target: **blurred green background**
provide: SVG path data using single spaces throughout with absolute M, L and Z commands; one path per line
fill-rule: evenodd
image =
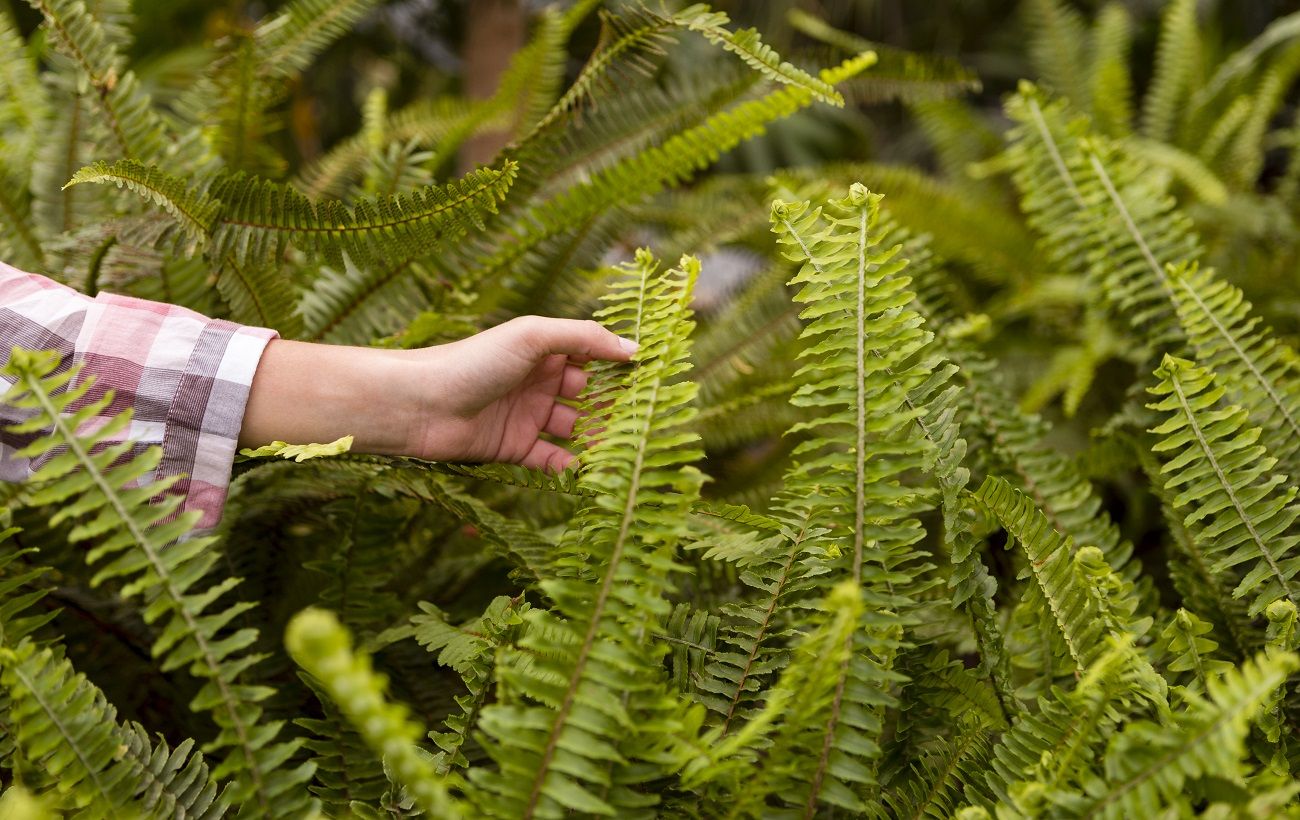
M 296 86 L 290 103 L 291 128 L 277 137 L 285 143 L 277 147 L 299 167 L 338 140 L 358 131 L 365 94 L 377 86 L 387 89 L 392 109 L 431 94 L 491 89 L 507 57 L 527 36 L 538 11 L 551 4 L 521 0 L 394 0 L 370 15 L 355 31 L 332 46 Z M 1026 4 L 1015 0 L 850 0 L 770 2 L 742 1 L 711 4 L 729 14 L 738 25 L 755 26 L 781 54 L 813 57 L 827 50 L 791 26 L 788 12 L 798 8 L 874 42 L 955 58 L 979 75 L 984 88 L 972 98 L 995 116 L 1002 97 L 1020 78 L 1033 77 Z M 722 170 L 764 171 L 779 166 L 811 164 L 834 159 L 903 161 L 927 164 L 924 148 L 901 105 L 874 106 L 869 114 L 816 108 L 775 126 L 767 137 L 746 145 L 719 166 Z M 255 21 L 285 5 L 280 2 L 204 2 L 200 0 L 136 0 L 132 62 L 155 95 L 165 103 L 214 57 L 208 45 L 228 31 L 252 28 Z M 1208 58 L 1210 64 L 1259 33 L 1278 16 L 1300 10 L 1300 3 L 1277 0 L 1221 0 L 1201 3 L 1200 19 L 1218 41 L 1222 53 Z M 1132 67 L 1139 96 L 1150 76 L 1164 0 L 1131 0 L 1125 3 L 1135 22 Z M 575 75 L 599 38 L 599 19 L 592 14 L 570 42 L 570 75 Z M 25 3 L 8 1 L 26 33 L 36 31 L 38 16 Z M 1100 0 L 1070 4 L 1090 18 L 1104 3 Z M 610 2 L 611 11 L 640 4 Z

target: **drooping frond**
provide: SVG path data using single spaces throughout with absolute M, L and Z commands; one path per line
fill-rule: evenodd
M 1256 616 L 1274 601 L 1285 598 L 1294 602 L 1300 597 L 1300 587 L 1293 578 L 1300 568 L 1296 545 L 1300 538 L 1288 531 L 1300 513 L 1295 501 L 1296 489 L 1287 485 L 1286 477 L 1272 472 L 1278 461 L 1259 444 L 1260 430 L 1252 425 L 1245 410 L 1223 401 L 1225 390 L 1208 369 L 1168 355 L 1155 373 L 1160 382 L 1149 391 L 1158 398 L 1149 407 L 1162 413 L 1165 420 L 1151 432 L 1160 437 L 1152 449 L 1164 458 L 1165 489 L 1176 494 L 1172 504 L 1187 513 L 1184 521 L 1207 556 L 1215 560 L 1211 571 L 1236 579 L 1239 566 L 1244 572 L 1233 593 L 1235 598 L 1253 594 L 1249 613 Z
M 531 610 L 520 650 L 503 654 L 498 661 L 498 674 L 509 697 L 483 710 L 480 723 L 497 770 L 474 772 L 490 813 L 524 818 L 557 816 L 568 809 L 637 815 L 650 811 L 655 799 L 636 787 L 661 773 L 681 709 L 668 694 L 659 660 L 664 650 L 651 640 L 651 626 L 672 609 L 663 598 L 686 511 L 699 490 L 701 475 L 691 464 L 698 456 L 694 435 L 688 432 L 695 387 L 681 378 L 689 367 L 689 337 L 693 324 L 687 306 L 699 263 L 685 258 L 680 268 L 662 272 L 648 252 L 641 252 L 608 298 L 611 304 L 598 315 L 610 328 L 639 343 L 631 372 L 621 386 L 613 370 L 596 375 L 589 390 L 592 415 L 581 434 L 589 444 L 578 481 L 598 491 L 578 511 L 558 548 L 555 577 L 540 586 L 556 602 L 557 611 Z M 614 680 L 622 698 L 592 700 L 592 695 Z
M 733 32 L 725 27 L 730 21 L 725 13 L 714 11 L 704 4 L 696 4 L 676 13 L 673 18 L 675 24 L 702 35 L 707 40 L 734 54 L 756 71 L 771 80 L 801 88 L 816 100 L 843 107 L 844 101 L 833 82 L 824 77 L 814 77 L 784 60 L 769 46 L 762 42 L 757 30 L 751 28 Z
M 1271 693 L 1300 665 L 1294 653 L 1281 653 L 1271 658 L 1259 657 L 1208 681 L 1208 696 L 1189 695 L 1187 709 L 1174 717 L 1172 729 L 1146 721 L 1133 721 L 1115 738 L 1106 755 L 1106 780 L 1103 787 L 1089 793 L 1084 813 L 1088 816 L 1106 819 L 1151 816 L 1167 809 L 1175 811 L 1190 809 L 1186 783 L 1208 776 L 1241 784 L 1248 770 L 1242 761 L 1247 730 Z
M 217 177 L 203 192 L 195 192 L 179 179 L 129 160 L 112 164 L 97 163 L 78 173 L 69 184 L 93 182 L 126 185 L 161 207 L 176 220 L 187 235 L 203 241 L 207 254 L 220 260 L 230 257 L 235 264 L 248 266 L 279 259 L 288 245 L 341 266 L 344 253 L 357 265 L 393 263 L 430 254 L 441 243 L 481 225 L 484 215 L 493 212 L 513 181 L 517 166 L 507 160 L 500 169 L 479 169 L 443 187 L 429 186 L 406 195 L 375 199 L 360 199 L 350 207 L 332 199 L 315 204 L 287 186 L 239 174 Z
M 114 708 L 105 699 L 101 691 L 72 669 L 70 662 L 51 648 L 41 649 L 29 639 L 0 648 L 0 679 L 8 698 L 5 723 L 14 730 L 19 753 L 48 778 L 63 805 L 77 809 L 77 817 L 113 819 L 138 813 L 144 817 L 216 820 L 225 814 L 227 801 L 209 775 L 201 756 L 193 752 L 193 741 L 187 741 L 171 751 L 161 739 L 155 747 L 139 725 L 118 725 Z
M 852 54 L 873 51 L 878 55 L 879 63 L 870 75 L 846 84 L 843 91 L 852 101 L 867 104 L 891 100 L 915 103 L 952 97 L 982 88 L 978 76 L 955 59 L 942 56 L 921 54 L 871 41 L 850 32 L 834 28 L 823 20 L 797 8 L 791 8 L 785 16 L 793 28 L 840 51 Z
M 161 625 L 152 651 L 165 669 L 185 668 L 204 682 L 190 707 L 211 712 L 220 730 L 208 750 L 225 752 L 215 776 L 236 775 L 231 797 L 257 811 L 274 813 L 302 811 L 308 801 L 297 787 L 311 777 L 310 764 L 285 770 L 278 767 L 297 749 L 297 742 L 277 740 L 278 722 L 257 726 L 268 690 L 243 680 L 258 658 L 244 652 L 258 637 L 254 628 L 240 629 L 229 635 L 217 634 L 252 605 L 221 600 L 240 582 L 234 576 L 207 588 L 200 583 L 220 560 L 210 537 L 177 541 L 189 533 L 197 513 L 177 515 L 178 495 L 153 504 L 177 479 L 148 480 L 162 456 L 157 447 L 131 457 L 130 442 L 106 446 L 105 439 L 121 433 L 131 420 L 123 413 L 89 435 L 78 432 L 84 423 L 104 411 L 112 397 L 92 393 L 92 381 L 78 378 L 78 368 L 56 371 L 57 356 L 15 350 L 4 373 L 15 383 L 5 398 L 5 404 L 25 410 L 31 418 L 9 429 L 15 433 L 40 433 L 20 454 L 37 461 L 29 504 L 59 506 L 50 523 L 71 523 L 70 540 L 93 544 L 85 559 L 96 570 L 93 583 L 120 582 L 128 595 L 144 600 L 144 621 Z
M 407 708 L 386 700 L 386 680 L 374 672 L 369 656 L 354 651 L 349 633 L 330 612 L 310 607 L 296 615 L 286 629 L 286 645 L 293 659 L 316 680 L 362 735 L 375 754 L 383 757 L 388 771 L 424 811 L 435 817 L 451 820 L 464 816 L 463 806 L 449 792 L 450 781 L 439 775 L 416 742 L 425 732 L 411 721 Z
M 987 476 L 974 497 L 998 520 L 1024 552 L 1027 562 L 1021 576 L 1032 578 L 1041 618 L 1051 618 L 1059 632 L 1078 673 L 1082 674 L 1108 650 L 1108 641 L 1135 639 L 1147 632 L 1151 620 L 1137 617 L 1138 602 L 1131 586 L 1116 575 L 1107 563 L 1103 553 L 1094 546 L 1075 546 L 1072 539 L 1054 530 L 1046 517 L 1029 498 L 996 476 Z M 1152 671 L 1142 676 L 1146 691 L 1139 694 L 1154 700 L 1164 698 L 1163 681 Z

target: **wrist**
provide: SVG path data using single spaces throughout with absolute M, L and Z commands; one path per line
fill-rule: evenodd
M 353 451 L 387 455 L 406 454 L 420 417 L 419 409 L 413 405 L 415 369 L 407 352 L 315 344 L 277 340 L 268 345 L 257 370 L 247 403 L 240 446 L 258 446 L 277 439 L 293 443 L 324 443 L 349 435 L 354 436 Z

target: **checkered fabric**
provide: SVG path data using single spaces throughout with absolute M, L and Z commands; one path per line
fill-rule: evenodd
M 83 365 L 78 380 L 95 379 L 83 402 L 95 401 L 114 390 L 113 403 L 87 425 L 103 425 L 113 416 L 131 407 L 134 417 L 120 438 L 134 441 L 133 453 L 161 444 L 163 456 L 156 477 L 183 476 L 169 491 L 183 496 L 182 510 L 201 510 L 201 530 L 217 524 L 226 498 L 231 468 L 252 378 L 264 349 L 276 332 L 214 320 L 180 307 L 106 294 L 91 298 L 41 276 L 25 273 L 0 262 L 0 358 L 15 346 L 34 351 L 55 351 L 61 356 L 60 368 Z M 14 453 L 34 438 L 3 431 L 21 418 L 19 409 L 0 403 L 0 481 L 22 481 L 33 467 Z M 11 385 L 0 375 L 0 395 Z

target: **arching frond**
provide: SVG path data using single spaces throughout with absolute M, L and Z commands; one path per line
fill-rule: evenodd
M 374 753 L 383 757 L 389 772 L 423 810 L 432 816 L 452 820 L 465 816 L 462 804 L 449 793 L 450 782 L 437 774 L 432 763 L 416 744 L 423 731 L 411 722 L 407 708 L 386 700 L 386 680 L 374 672 L 368 656 L 353 649 L 349 633 L 330 612 L 318 609 L 307 609 L 295 616 L 286 629 L 286 646 L 296 662 L 317 681 L 363 736 Z
M 1208 697 L 1190 695 L 1187 710 L 1175 716 L 1172 732 L 1152 722 L 1138 721 L 1130 724 L 1116 737 L 1106 755 L 1106 781 L 1103 787 L 1089 793 L 1085 811 L 1089 817 L 1121 818 L 1152 814 L 1165 808 L 1186 806 L 1186 783 L 1208 775 L 1240 784 L 1246 773 L 1243 758 L 1246 732 L 1268 697 L 1300 664 L 1293 653 L 1280 653 L 1272 658 L 1259 657 L 1208 681 Z

